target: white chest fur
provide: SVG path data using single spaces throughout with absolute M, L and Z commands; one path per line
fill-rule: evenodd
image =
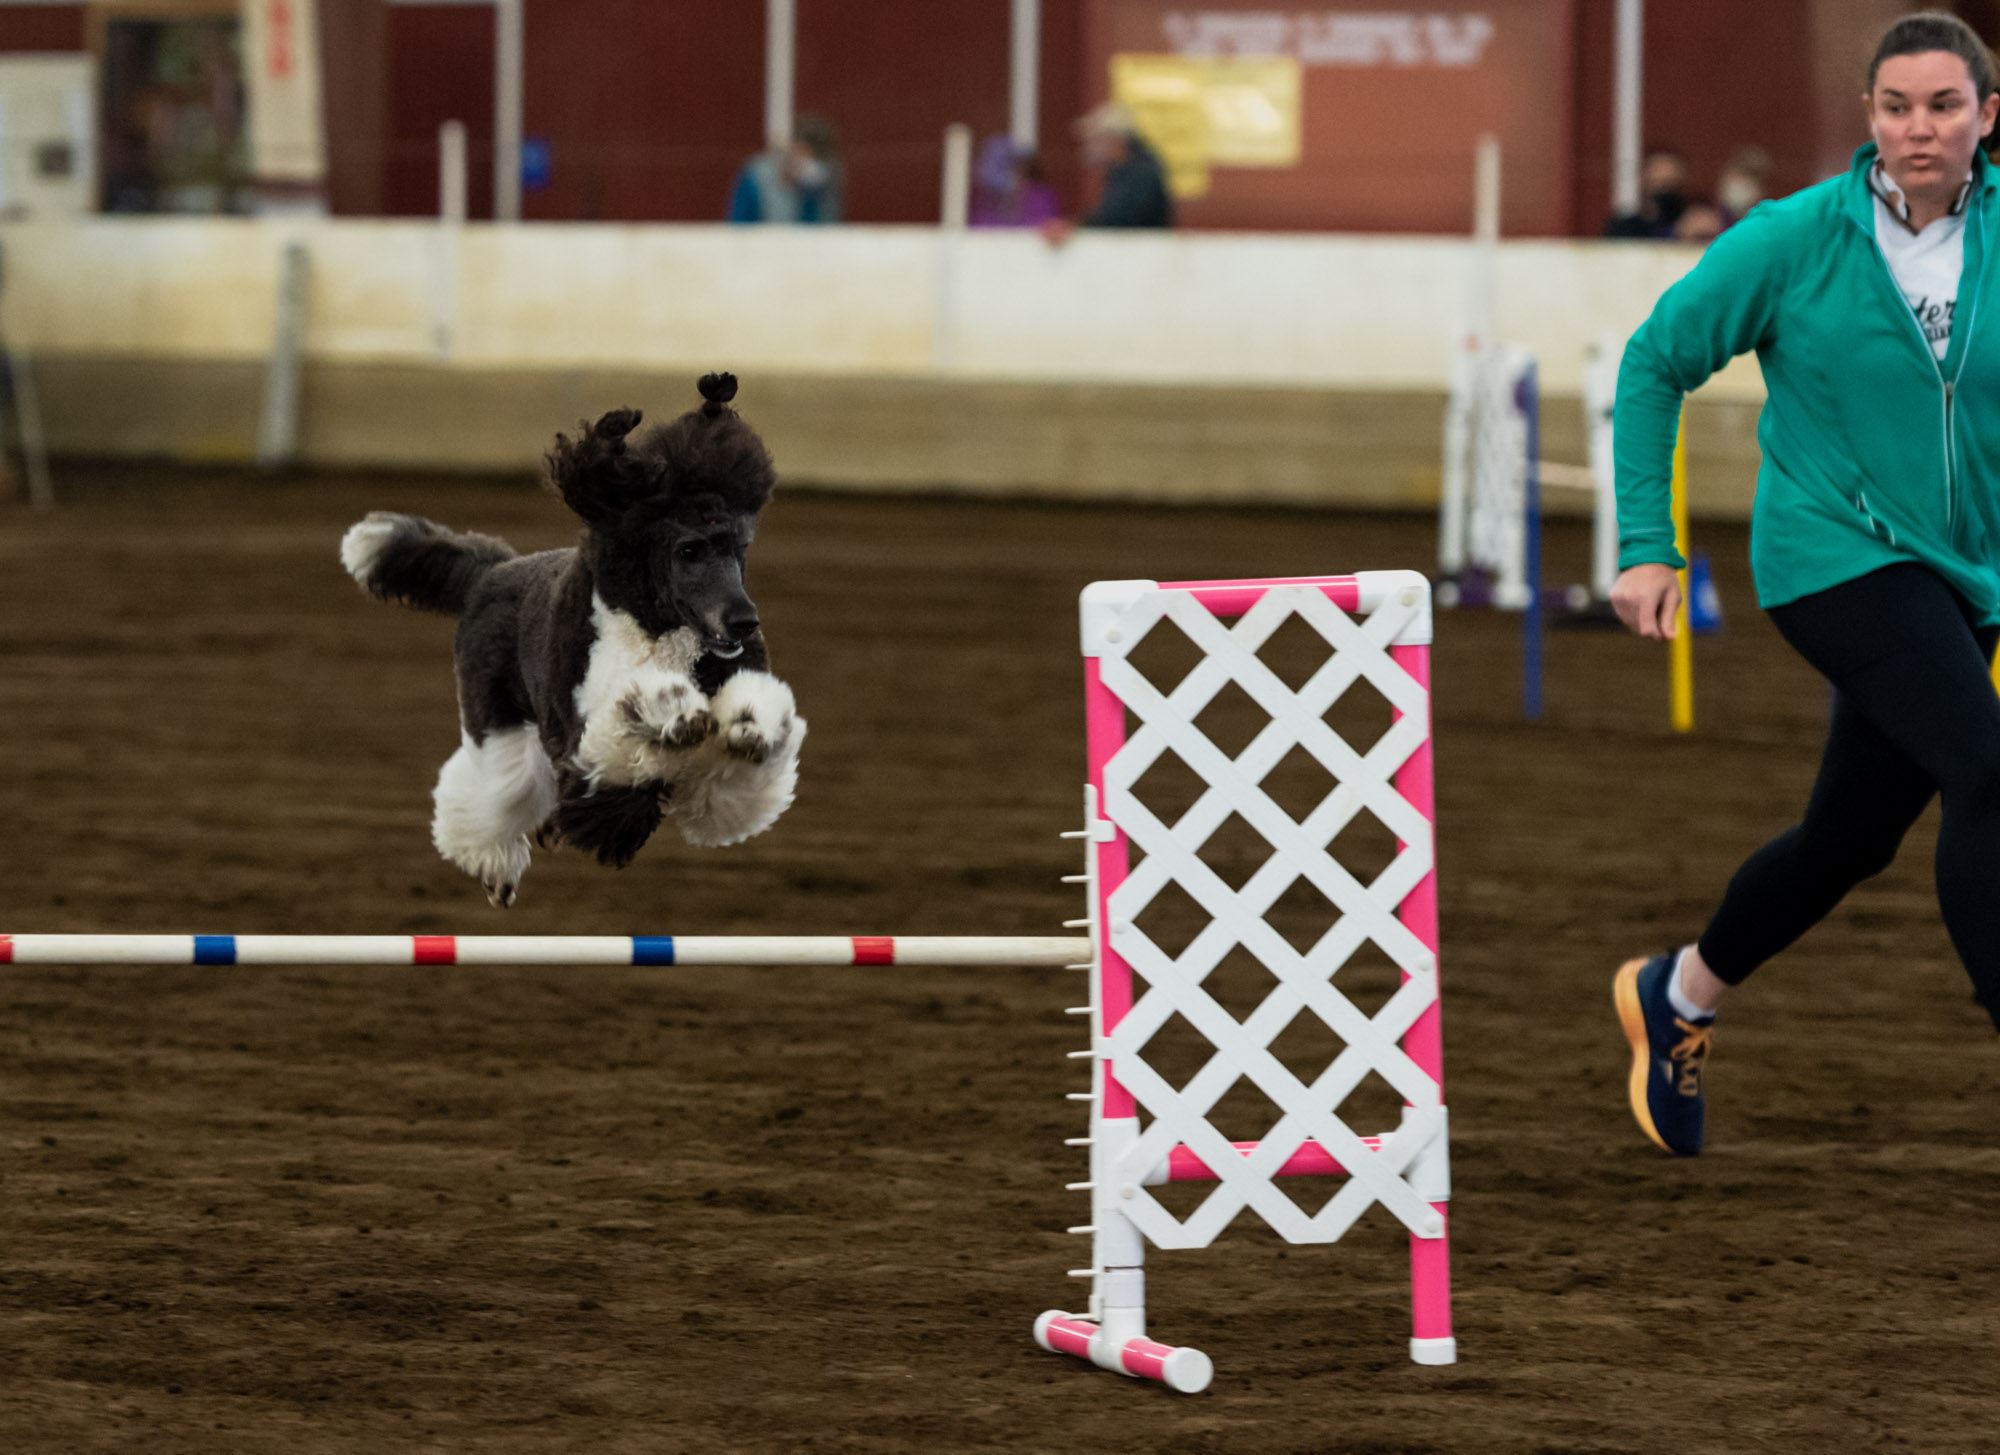
M 657 637 L 648 634 L 628 613 L 612 608 L 594 594 L 591 612 L 595 634 L 583 680 L 575 690 L 575 706 L 583 724 L 576 765 L 593 782 L 624 786 L 664 777 L 657 747 L 634 729 L 622 705 L 636 696 L 649 699 L 664 694 L 694 691 L 692 673 L 701 649 L 699 635 L 693 628 L 681 627 Z
M 720 847 L 766 830 L 794 800 L 805 721 L 797 716 L 791 690 L 764 670 L 744 670 L 731 675 L 711 700 L 701 694 L 691 675 L 701 647 L 695 630 L 683 627 L 657 638 L 647 635 L 631 617 L 593 598 L 593 619 L 597 634 L 575 702 L 584 723 L 575 762 L 592 787 L 655 784 L 670 790 L 669 809 L 684 838 L 692 844 Z

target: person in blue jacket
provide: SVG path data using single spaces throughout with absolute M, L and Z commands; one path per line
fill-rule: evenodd
M 730 223 L 836 224 L 842 220 L 843 176 L 837 136 L 831 125 L 820 117 L 800 117 L 791 140 L 785 147 L 767 149 L 745 163 L 734 180 L 726 214 Z

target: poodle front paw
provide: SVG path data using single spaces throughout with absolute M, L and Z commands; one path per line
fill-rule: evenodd
M 483 878 L 482 883 L 491 906 L 502 910 L 511 908 L 517 897 L 517 883 L 493 878 Z
M 715 706 L 720 722 L 720 743 L 727 755 L 750 764 L 762 764 L 784 755 L 793 742 L 798 725 L 792 693 L 781 681 L 762 672 L 745 672 L 731 678 L 717 693 Z
M 698 746 L 714 736 L 717 730 L 717 721 L 708 701 L 690 681 L 683 679 L 648 689 L 635 688 L 622 699 L 619 709 L 628 725 L 643 738 L 660 747 L 683 750 Z
M 783 747 L 783 739 L 774 742 L 768 737 L 751 709 L 743 708 L 721 730 L 721 744 L 729 756 L 754 764 L 764 763 Z

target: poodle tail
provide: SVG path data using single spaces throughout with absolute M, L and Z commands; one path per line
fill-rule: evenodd
M 376 510 L 349 529 L 341 543 L 341 563 L 364 589 L 379 599 L 419 609 L 455 615 L 463 612 L 475 583 L 493 566 L 517 556 L 513 548 L 501 539 L 477 534 L 454 532 L 425 518 Z

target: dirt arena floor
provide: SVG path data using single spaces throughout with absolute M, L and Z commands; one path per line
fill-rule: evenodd
M 1712 1075 L 1711 1150 L 1692 1162 L 1657 1156 L 1631 1126 L 1608 977 L 1618 960 L 1692 934 L 1738 859 L 1804 802 L 1827 694 L 1750 608 L 1741 531 L 1708 530 L 1730 623 L 1699 647 L 1700 730 L 1668 733 L 1663 652 L 1610 633 L 1552 637 L 1545 722 L 1519 719 L 1515 624 L 1475 613 L 1442 618 L 1435 673 L 1458 1365 L 1409 1364 L 1404 1238 L 1378 1211 L 1336 1248 L 1287 1248 L 1245 1219 L 1215 1249 L 1154 1258 L 1153 1329 L 1213 1355 L 1213 1391 L 1182 1398 L 1037 1351 L 1031 1320 L 1076 1296 L 1078 1181 L 1075 979 L 1060 972 L 11 968 L 0 982 L 0 1441 L 6 1452 L 1036 1451 L 1477 1452 L 1992 1450 L 2000 1285 L 2000 1053 L 1935 920 L 1927 818 L 1896 865 L 1730 1003 Z M 336 566 L 340 531 L 371 506 L 413 510 L 539 548 L 571 538 L 562 510 L 525 483 L 322 477 L 273 483 L 184 472 L 70 469 L 53 518 L 0 509 L 0 930 L 1051 933 L 1079 907 L 1067 888 L 1083 765 L 1074 597 L 1091 578 L 1262 575 L 1428 563 L 1432 527 L 1420 518 L 1134 510 L 780 495 L 751 562 L 776 661 L 811 722 L 800 801 L 772 833 L 731 851 L 695 851 L 663 836 L 622 874 L 561 855 L 540 860 L 504 916 L 429 847 L 429 786 L 456 741 L 446 621 L 368 603 Z M 1573 572 L 1585 545 L 1574 526 L 1552 529 L 1551 556 Z

